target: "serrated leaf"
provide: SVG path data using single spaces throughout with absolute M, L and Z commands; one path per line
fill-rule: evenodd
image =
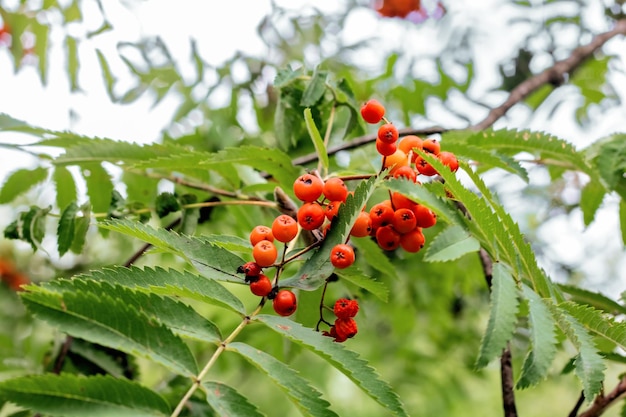
M 345 203 L 341 205 L 338 213 L 333 220 L 329 231 L 319 248 L 315 249 L 311 257 L 307 259 L 298 272 L 293 276 L 283 280 L 281 278 L 281 285 L 297 287 L 306 290 L 314 290 L 323 284 L 326 278 L 332 274 L 335 269 L 330 261 L 330 253 L 333 247 L 340 243 L 345 242 L 360 212 L 374 191 L 380 181 L 377 176 L 373 176 L 369 180 L 361 182 L 357 187 L 353 195 L 349 195 Z
M 585 398 L 590 402 L 601 391 L 604 378 L 605 365 L 594 343 L 592 336 L 588 333 L 583 324 L 562 308 L 563 304 L 551 310 L 559 325 L 578 350 L 578 354 L 575 358 L 574 363 L 576 374 L 583 384 L 583 390 Z M 585 315 L 584 306 L 581 314 Z M 564 303 L 567 308 L 570 303 Z M 572 307 L 582 307 L 580 306 L 569 306 Z M 574 308 L 575 311 L 579 309 Z
M 64 293 L 68 292 L 103 293 L 146 315 L 151 319 L 158 321 L 177 334 L 186 337 L 212 343 L 218 342 L 222 339 L 218 328 L 212 323 L 200 315 L 191 307 L 172 298 L 151 293 L 135 292 L 128 287 L 114 285 L 111 281 L 95 280 L 89 281 L 75 277 L 71 280 L 59 279 L 43 285 L 43 289 Z
M 285 68 L 281 69 L 278 71 L 273 83 L 275 88 L 281 88 L 286 86 L 298 79 L 298 78 L 304 74 L 304 69 L 305 68 L 301 67 L 295 70 L 292 69 L 290 65 Z
M 256 406 L 252 405 L 247 398 L 240 394 L 233 388 L 220 382 L 206 381 L 201 383 L 205 390 L 207 397 L 207 402 L 211 407 L 219 416 L 238 417 L 263 417 L 264 415 L 260 413 Z
M 334 271 L 339 277 L 357 286 L 366 290 L 384 302 L 388 301 L 389 290 L 386 285 L 381 282 L 374 280 L 374 278 L 367 276 L 356 268 L 353 267 L 346 269 Z
M 106 373 L 117 378 L 124 378 L 125 370 L 119 360 L 108 352 L 104 350 L 104 347 L 79 339 L 73 339 L 70 345 L 69 350 L 71 353 L 79 356 L 88 362 L 98 367 Z
M 519 304 L 517 286 L 514 278 L 509 270 L 503 265 L 499 263 L 494 263 L 493 268 L 493 275 L 490 302 L 491 309 L 486 331 L 482 341 L 479 356 L 476 362 L 476 367 L 483 367 L 489 364 L 491 360 L 500 355 L 514 334 Z
M 164 269 L 160 267 L 152 268 L 146 267 L 142 269 L 134 266 L 128 268 L 120 267 L 106 268 L 76 277 L 82 279 L 98 280 L 135 289 L 144 289 L 156 294 L 188 298 L 223 307 L 235 312 L 245 315 L 245 308 L 241 301 L 232 294 L 217 281 L 205 278 L 187 271 L 182 272 L 171 269 Z
M 170 412 L 167 402 L 159 395 L 153 391 L 134 382 L 124 379 L 117 379 L 110 376 L 95 376 L 87 377 L 69 374 L 56 375 L 51 373 L 43 375 L 20 377 L 0 382 L 0 395 L 21 406 L 30 408 L 34 411 L 54 416 L 99 417 L 106 417 L 114 415 L 120 417 L 155 417 L 168 416 Z
M 392 263 L 386 255 L 374 241 L 368 238 L 361 239 L 357 238 L 358 239 L 351 239 L 352 244 L 357 248 L 356 255 L 367 262 L 369 266 L 370 266 L 380 273 L 388 276 L 393 279 L 399 279 L 396 270 Z
M 38 167 L 33 169 L 20 169 L 9 174 L 0 191 L 0 204 L 10 203 L 12 201 L 18 196 L 26 192 L 36 185 L 44 181 L 47 177 L 48 173 L 48 169 L 42 167 Z
M 445 262 L 455 260 L 466 254 L 476 252 L 480 249 L 480 243 L 465 230 L 461 226 L 453 225 L 440 233 L 433 239 L 426 252 L 424 260 L 428 262 Z
M 315 105 L 323 96 L 326 89 L 326 83 L 328 76 L 328 72 L 316 68 L 309 82 L 302 95 L 302 98 L 300 104 L 303 107 L 311 107 Z
M 304 111 L 304 117 L 307 130 L 316 150 L 318 157 L 321 162 L 325 172 L 328 168 L 329 164 L 329 160 L 325 145 L 313 118 L 310 108 L 306 108 Z
M 39 287 L 29 286 L 27 292 L 21 293 L 23 302 L 33 314 L 52 325 L 61 328 L 70 335 L 145 358 L 162 365 L 176 373 L 191 376 L 197 374 L 197 366 L 194 358 L 188 347 L 166 327 L 135 308 L 115 299 L 104 293 L 96 294 L 81 291 L 62 293 L 55 292 Z
M 101 68 L 102 76 L 105 82 L 106 89 L 110 99 L 114 102 L 116 101 L 116 97 L 113 90 L 116 80 L 112 73 L 109 65 L 103 53 L 98 49 L 96 49 L 98 60 Z
M 387 383 L 381 380 L 372 368 L 354 352 L 347 349 L 342 345 L 333 341 L 329 338 L 284 317 L 265 315 L 257 315 L 254 319 L 263 323 L 273 330 L 315 353 L 349 378 L 369 396 L 391 412 L 399 416 L 409 416 L 397 395 Z
M 329 416 L 338 416 L 332 410 L 328 409 L 329 403 L 321 397 L 322 395 L 319 391 L 310 385 L 308 381 L 299 376 L 297 372 L 268 354 L 262 351 L 244 343 L 235 342 L 228 345 L 228 349 L 236 352 L 240 354 L 252 364 L 268 376 L 283 390 L 304 416 L 318 417 Z
M 623 245 L 626 245 L 626 201 L 622 200 L 619 203 L 619 216 L 621 233 L 622 241 Z
M 102 167 L 100 163 L 86 163 L 81 166 L 83 175 L 85 179 L 87 187 L 87 193 L 89 197 L 92 210 L 97 213 L 107 213 L 110 205 L 112 193 L 114 188 L 110 174 Z
M 610 316 L 591 306 L 578 304 L 572 301 L 560 303 L 558 307 L 566 311 L 574 317 L 579 322 L 591 333 L 599 337 L 607 340 L 623 349 L 626 349 L 626 322 L 617 321 Z
M 67 57 L 67 62 L 66 67 L 70 83 L 70 88 L 72 92 L 80 90 L 78 82 L 78 74 L 80 66 L 79 62 L 78 53 L 78 46 L 76 38 L 68 35 L 65 39 L 65 45 Z
M 579 304 L 586 304 L 600 310 L 612 315 L 626 315 L 626 307 L 612 299 L 600 293 L 587 290 L 583 288 L 572 285 L 564 284 L 559 284 L 559 286 L 565 293 L 570 295 L 572 300 L 573 301 Z
M 91 215 L 91 207 L 90 203 L 84 203 L 80 208 L 81 213 L 82 211 L 82 216 L 75 217 L 74 224 L 74 237 L 70 249 L 74 253 L 79 254 L 81 253 L 86 240 L 86 236 L 89 228 Z
M 87 141 L 75 141 L 70 143 L 64 144 L 66 149 L 65 153 L 57 157 L 53 162 L 58 165 L 69 165 L 102 162 L 107 161 L 113 163 L 122 163 L 129 164 L 154 159 L 161 157 L 167 157 L 173 154 L 188 153 L 188 149 L 170 144 L 166 145 L 160 144 L 141 144 L 124 141 L 120 141 L 104 138 L 91 138 Z M 52 138 L 40 143 L 48 146 L 56 144 Z M 60 134 L 56 138 L 63 139 L 64 135 Z
M 604 187 L 597 181 L 590 181 L 582 190 L 580 200 L 580 207 L 583 213 L 583 218 L 585 226 L 588 226 L 594 219 L 596 211 L 598 210 L 602 202 L 606 192 Z
M 398 192 L 416 202 L 424 205 L 428 207 L 437 214 L 438 218 L 449 224 L 463 224 L 463 220 L 459 213 L 452 208 L 448 203 L 427 188 L 404 178 L 394 179 L 386 180 L 382 185 L 392 191 Z
M 32 205 L 29 211 L 21 213 L 20 218 L 20 222 L 21 230 L 20 237 L 27 242 L 31 244 L 32 249 L 35 251 L 39 248 L 42 241 L 45 235 L 45 218 L 50 211 L 50 208 L 40 208 Z
M 198 238 L 181 235 L 175 232 L 162 229 L 156 229 L 138 222 L 115 219 L 98 224 L 100 227 L 140 239 L 158 248 L 183 257 L 193 264 L 203 276 L 212 279 L 242 283 L 244 278 L 236 273 L 237 268 L 246 262 L 241 258 L 220 246 L 210 244 L 205 240 Z
M 55 166 L 52 178 L 56 188 L 56 199 L 57 207 L 60 208 L 67 207 L 72 202 L 76 201 L 77 196 L 76 193 L 76 185 L 72 174 L 65 166 Z
M 35 37 L 33 52 L 37 57 L 37 66 L 41 82 L 44 86 L 47 84 L 48 62 L 47 58 L 48 50 L 48 45 L 50 26 L 39 22 L 39 21 L 35 19 L 31 21 L 30 28 Z
M 59 220 L 57 231 L 58 248 L 59 256 L 63 256 L 70 248 L 74 239 L 75 222 L 75 218 L 79 209 L 76 203 L 72 202 L 64 209 Z
M 490 168 L 499 168 L 519 176 L 527 183 L 529 180 L 527 171 L 521 166 L 519 162 L 509 156 L 496 153 L 494 149 L 485 149 L 470 145 L 463 141 L 453 139 L 448 141 L 448 138 L 453 138 L 457 132 L 454 131 L 443 134 L 445 142 L 444 145 L 446 150 L 452 152 L 456 155 L 465 157 L 473 160 L 477 162 L 479 169 Z
M 523 285 L 522 289 L 524 297 L 528 303 L 528 313 L 530 328 L 530 339 L 532 347 L 524 361 L 520 377 L 516 385 L 517 388 L 526 388 L 536 384 L 545 378 L 550 366 L 552 363 L 556 354 L 556 346 L 557 342 L 554 330 L 555 328 L 555 323 L 550 311 L 543 299 L 527 286 Z

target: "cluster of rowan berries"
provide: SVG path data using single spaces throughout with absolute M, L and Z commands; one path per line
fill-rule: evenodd
M 344 298 L 341 298 L 335 302 L 333 310 L 336 317 L 334 323 L 330 326 L 329 331 L 322 332 L 323 335 L 331 337 L 337 342 L 343 342 L 346 340 L 355 336 L 358 330 L 356 322 L 354 318 L 358 312 L 359 306 L 357 301 Z
M 253 248 L 252 254 L 255 261 L 246 263 L 238 268 L 238 273 L 245 273 L 245 282 L 249 283 L 251 292 L 255 295 L 273 300 L 273 308 L 278 315 L 289 316 L 297 310 L 297 300 L 295 294 L 287 289 L 281 289 L 272 283 L 270 279 L 263 272 L 262 268 L 275 266 L 278 256 L 278 251 L 274 242 L 276 240 L 285 244 L 295 239 L 298 233 L 298 226 L 295 220 L 287 215 L 279 215 L 274 220 L 271 228 L 263 225 L 256 225 L 248 236 Z
M 418 179 L 418 175 L 431 176 L 437 175 L 437 171 L 418 151 L 431 154 L 436 157 L 453 172 L 457 172 L 459 165 L 456 156 L 450 152 L 441 151 L 439 142 L 434 139 L 422 139 L 414 135 L 408 135 L 399 140 L 399 133 L 397 128 L 384 117 L 386 108 L 376 100 L 372 99 L 366 102 L 361 108 L 361 115 L 366 122 L 373 124 L 384 123 L 378 128 L 376 143 L 376 149 L 382 156 L 382 167 L 389 169 L 389 175 L 398 178 L 405 178 L 417 184 L 421 184 Z M 434 226 L 437 220 L 435 213 L 426 206 L 416 203 L 399 193 L 393 192 L 389 199 L 373 206 L 370 210 L 370 217 L 372 221 L 372 233 L 376 238 L 378 245 L 385 250 L 394 250 L 399 247 L 409 252 L 417 252 L 424 246 L 425 239 L 421 229 Z

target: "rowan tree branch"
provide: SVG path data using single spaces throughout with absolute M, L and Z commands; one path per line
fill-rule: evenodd
M 534 76 L 525 80 L 513 89 L 504 103 L 497 107 L 490 110 L 486 118 L 471 127 L 471 129 L 480 131 L 492 126 L 495 122 L 505 115 L 508 110 L 516 104 L 544 85 L 551 84 L 556 87 L 565 83 L 575 70 L 579 67 L 609 40 L 618 35 L 626 35 L 626 18 L 615 22 L 613 29 L 595 36 L 589 44 L 576 48 L 568 58 L 556 62 L 553 66 Z
M 603 414 L 607 409 L 610 406 L 618 400 L 623 399 L 626 395 L 626 376 L 624 376 L 618 383 L 616 387 L 612 391 L 605 395 L 602 393 L 596 397 L 592 405 L 584 412 L 578 415 L 578 417 L 597 417 Z

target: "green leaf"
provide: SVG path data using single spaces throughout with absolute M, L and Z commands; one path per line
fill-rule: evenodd
M 114 188 L 110 174 L 102 167 L 100 163 L 86 163 L 81 166 L 83 175 L 87 185 L 87 191 L 90 201 L 92 210 L 97 213 L 107 213 L 110 205 L 112 193 Z
M 246 262 L 241 258 L 220 246 L 214 245 L 203 239 L 181 235 L 175 232 L 162 229 L 156 229 L 138 222 L 116 219 L 99 223 L 100 227 L 140 239 L 158 248 L 180 256 L 188 260 L 203 276 L 212 279 L 243 283 L 243 277 L 237 274 L 237 268 Z
M 59 256 L 63 256 L 70 248 L 74 240 L 75 220 L 76 215 L 79 209 L 76 203 L 72 202 L 64 209 L 59 220 L 57 231 Z
M 553 315 L 555 315 L 559 326 L 577 348 L 579 352 L 574 361 L 575 371 L 576 374 L 583 384 L 583 390 L 585 398 L 590 402 L 601 391 L 604 378 L 605 365 L 595 345 L 592 337 L 578 319 L 566 311 L 568 307 L 580 315 L 585 316 L 585 307 L 579 306 L 569 303 L 563 303 L 557 308 L 553 308 Z
M 438 219 L 450 224 L 456 224 L 460 225 L 464 224 L 463 219 L 457 211 L 451 207 L 451 205 L 424 185 L 420 185 L 404 178 L 386 180 L 382 185 L 392 191 L 398 192 L 416 202 L 424 205 L 428 207 L 437 214 Z
M 30 286 L 28 291 L 21 294 L 23 302 L 31 312 L 41 319 L 73 336 L 152 360 L 179 374 L 191 376 L 197 374 L 197 366 L 194 358 L 188 347 L 166 327 L 139 310 L 105 293 L 99 293 L 79 291 L 60 293 L 47 288 Z
M 21 233 L 21 238 L 31 244 L 34 251 L 38 249 L 45 235 L 45 218 L 49 212 L 50 208 L 43 209 L 36 206 L 31 206 L 30 211 L 21 213 L 20 217 Z
M 152 293 L 137 292 L 132 290 L 127 286 L 114 285 L 111 281 L 95 280 L 86 280 L 75 277 L 71 280 L 59 279 L 43 285 L 45 289 L 62 293 L 71 292 L 99 293 L 103 292 L 113 298 L 163 324 L 178 335 L 211 343 L 219 342 L 221 338 L 218 328 L 212 323 L 200 315 L 191 307 L 172 298 L 162 296 Z
M 118 359 L 103 347 L 80 339 L 73 339 L 69 349 L 70 352 L 83 358 L 90 363 L 98 367 L 106 373 L 117 378 L 124 378 L 125 368 Z M 119 354 L 127 355 L 124 353 L 115 351 Z
M 429 246 L 425 256 L 424 260 L 428 262 L 445 262 L 455 260 L 466 254 L 476 252 L 480 249 L 480 243 L 465 230 L 461 226 L 453 225 L 440 233 L 435 237 Z
M 106 58 L 102 52 L 98 49 L 96 49 L 98 59 L 101 69 L 103 78 L 105 82 L 106 89 L 110 99 L 114 102 L 116 101 L 116 97 L 114 91 L 113 91 L 116 80 L 112 73 Z
M 55 416 L 98 417 L 106 417 L 114 415 L 121 417 L 153 417 L 168 416 L 170 412 L 167 402 L 155 392 L 134 382 L 124 379 L 117 379 L 110 376 L 93 376 L 89 377 L 67 374 L 58 375 L 50 374 L 20 377 L 0 382 L 0 396 L 6 398 L 12 402 L 21 406 L 30 408 L 34 411 Z
M 80 207 L 80 211 L 82 212 L 82 216 L 75 217 L 74 222 L 74 238 L 71 245 L 70 250 L 74 253 L 78 254 L 82 253 L 82 250 L 86 240 L 86 236 L 89 228 L 91 216 L 91 207 L 89 201 Z
M 599 337 L 607 340 L 621 348 L 626 349 L 626 322 L 617 321 L 610 316 L 591 306 L 578 304 L 572 301 L 560 303 L 558 307 L 566 311 L 574 317 L 579 322 L 591 333 Z
M 47 82 L 48 63 L 47 59 L 48 49 L 48 43 L 50 26 L 40 23 L 35 18 L 31 22 L 31 28 L 32 32 L 35 36 L 35 40 L 33 50 L 34 54 L 37 56 L 38 70 L 41 82 L 45 86 Z
M 70 88 L 72 92 L 80 90 L 78 79 L 78 75 L 80 66 L 79 62 L 78 53 L 78 47 L 76 38 L 68 35 L 65 39 L 65 45 L 67 57 L 67 62 L 66 67 L 70 83 Z
M 586 159 L 600 175 L 604 184 L 610 190 L 614 190 L 621 196 L 623 200 L 626 200 L 626 134 L 621 133 L 612 135 L 594 142 L 585 152 Z M 593 181 L 595 178 L 588 173 Z
M 444 133 L 445 147 L 446 151 L 452 152 L 456 155 L 471 159 L 477 162 L 478 168 L 482 170 L 490 168 L 500 168 L 521 177 L 527 184 L 529 180 L 527 170 L 522 167 L 518 161 L 506 155 L 499 154 L 493 149 L 486 149 L 470 145 L 463 141 L 458 141 L 454 139 L 448 141 L 448 138 L 452 138 L 458 133 L 455 131 Z M 467 135 L 463 131 L 459 135 Z
M 33 169 L 20 169 L 11 173 L 7 178 L 0 191 L 0 204 L 10 203 L 12 201 L 18 196 L 26 192 L 36 185 L 44 181 L 47 177 L 48 173 L 48 169 L 42 167 L 38 167 Z
M 328 71 L 319 70 L 319 67 L 315 69 L 312 77 L 302 95 L 302 98 L 300 104 L 303 107 L 311 107 L 316 105 L 320 100 L 323 96 L 326 89 L 326 83 L 328 76 Z
M 519 379 L 517 383 L 517 388 L 526 388 L 536 384 L 545 378 L 556 354 L 556 346 L 557 342 L 554 331 L 555 327 L 555 323 L 550 311 L 543 299 L 527 286 L 523 285 L 522 289 L 524 297 L 528 302 L 530 330 L 530 339 L 532 347 L 525 359 L 523 365 Z
M 626 246 L 626 202 L 625 200 L 621 200 L 619 204 L 619 212 L 620 226 L 622 239 L 622 243 Z
M 181 272 L 171 269 L 164 269 L 159 267 L 153 268 L 146 267 L 142 269 L 134 266 L 129 268 L 118 266 L 120 267 L 107 268 L 75 277 L 81 279 L 102 281 L 127 287 L 131 289 L 142 289 L 157 294 L 171 296 L 177 296 L 197 300 L 201 302 L 220 306 L 245 316 L 245 308 L 239 299 L 231 293 L 218 282 L 186 271 Z
M 381 251 L 379 246 L 371 239 L 367 238 L 361 239 L 357 238 L 355 239 L 351 239 L 351 243 L 357 248 L 357 257 L 364 260 L 367 264 L 380 273 L 388 276 L 393 279 L 398 279 L 396 268 L 383 251 Z
M 366 290 L 384 302 L 388 302 L 389 290 L 386 285 L 379 281 L 374 280 L 374 278 L 367 276 L 356 268 L 352 267 L 347 269 L 339 270 L 335 272 L 339 277 L 357 286 Z
M 56 188 L 56 199 L 57 207 L 60 208 L 67 207 L 72 202 L 76 201 L 77 197 L 76 186 L 72 173 L 64 166 L 55 166 L 52 178 Z
M 349 195 L 345 203 L 341 205 L 338 214 L 333 220 L 329 231 L 319 248 L 315 249 L 311 257 L 307 259 L 298 272 L 293 276 L 283 280 L 281 278 L 281 285 L 286 286 L 291 286 L 307 290 L 314 290 L 322 285 L 327 277 L 331 275 L 335 269 L 330 260 L 330 253 L 333 247 L 340 243 L 345 242 L 356 219 L 380 181 L 377 176 L 372 176 L 369 180 L 361 182 L 357 187 L 353 195 Z
M 268 354 L 262 351 L 244 343 L 235 342 L 228 345 L 228 349 L 236 352 L 240 354 L 261 371 L 269 376 L 288 396 L 304 416 L 318 417 L 327 416 L 338 416 L 332 410 L 328 409 L 329 403 L 325 400 L 321 398 L 322 394 L 316 389 L 309 384 L 307 380 L 299 376 L 297 372 Z
M 200 209 L 196 207 L 184 207 L 183 209 L 180 228 L 180 233 L 187 235 L 193 235 L 197 228 L 198 223 L 200 216 Z M 197 203 L 197 199 L 196 195 L 192 194 L 185 194 L 181 196 L 181 202 L 183 206 Z
M 590 181 L 582 190 L 580 201 L 580 207 L 583 213 L 584 224 L 587 226 L 594 220 L 595 214 L 602 202 L 606 191 L 604 187 L 597 181 Z
M 482 341 L 479 356 L 476 362 L 476 366 L 480 368 L 488 365 L 491 360 L 500 355 L 512 337 L 515 329 L 519 304 L 517 286 L 515 280 L 508 269 L 503 265 L 499 263 L 494 263 L 493 268 L 493 276 L 490 301 L 491 309 L 486 331 Z
M 86 141 L 80 140 L 75 140 L 72 142 L 63 141 L 67 137 L 61 132 L 57 132 L 56 138 L 47 140 L 40 143 L 41 144 L 51 146 L 57 145 L 66 148 L 66 152 L 55 159 L 54 163 L 58 165 L 69 165 L 91 163 L 95 163 L 107 161 L 113 163 L 130 163 L 140 162 L 181 153 L 187 154 L 189 151 L 185 148 L 173 145 L 151 144 L 144 145 L 140 144 L 103 138 L 90 138 Z
M 397 395 L 387 383 L 381 380 L 372 368 L 354 352 L 347 349 L 342 345 L 333 341 L 329 338 L 284 317 L 265 315 L 259 315 L 254 318 L 263 323 L 273 330 L 317 354 L 349 378 L 369 396 L 391 412 L 399 416 L 409 416 Z
M 301 67 L 295 70 L 292 69 L 291 66 L 287 66 L 287 67 L 279 70 L 274 80 L 274 87 L 279 89 L 288 85 L 297 80 L 300 76 L 304 75 L 304 69 L 305 68 Z
M 313 119 L 310 108 L 306 108 L 304 111 L 304 116 L 306 127 L 315 147 L 319 160 L 320 160 L 325 171 L 328 169 L 329 164 L 329 160 L 325 145 L 322 137 L 321 136 Z
M 239 393 L 233 388 L 220 382 L 205 381 L 201 383 L 205 389 L 207 401 L 211 407 L 219 416 L 238 417 L 263 417 L 264 415 L 259 412 L 256 406 L 249 403 L 248 399 Z
M 612 315 L 626 315 L 626 307 L 610 298 L 600 293 L 587 290 L 573 285 L 563 284 L 559 284 L 559 286 L 565 293 L 570 295 L 572 300 L 573 301 L 579 304 L 586 304 L 600 310 Z

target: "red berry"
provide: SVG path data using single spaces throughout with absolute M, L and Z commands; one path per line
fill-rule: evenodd
M 393 191 L 391 200 L 393 204 L 393 207 L 397 210 L 403 208 L 412 209 L 416 203 L 409 199 L 409 198 L 398 192 L 394 192 Z
M 261 274 L 256 281 L 250 283 L 250 289 L 253 294 L 258 296 L 265 297 L 270 293 L 272 289 L 272 285 L 270 280 L 265 274 Z
M 295 238 L 298 232 L 298 225 L 295 219 L 288 215 L 283 214 L 276 217 L 273 222 L 271 231 L 274 237 L 279 241 L 284 243 L 289 242 Z
M 323 188 L 323 193 L 326 199 L 330 201 L 340 201 L 345 202 L 348 194 L 348 190 L 343 180 L 335 177 L 336 178 L 330 178 L 325 181 Z
M 255 245 L 262 240 L 267 240 L 273 242 L 274 238 L 272 231 L 268 226 L 259 225 L 254 227 L 249 236 L 250 241 L 253 247 Z
M 323 184 L 322 180 L 318 177 L 314 175 L 310 174 L 304 174 L 296 179 L 294 183 L 293 188 L 296 197 L 302 201 L 307 202 L 311 202 L 317 200 L 321 196 L 323 188 Z
M 393 227 L 398 233 L 402 234 L 407 233 L 415 229 L 417 224 L 416 217 L 413 211 L 407 208 L 400 208 L 394 212 L 394 217 L 392 223 Z
M 387 123 L 380 126 L 377 133 L 377 138 L 381 141 L 387 143 L 395 143 L 399 136 L 398 130 L 392 123 Z
M 421 156 L 417 156 L 415 160 L 415 166 L 419 173 L 428 176 L 432 176 L 437 175 L 437 172 L 434 167 Z
M 439 153 L 438 157 L 443 164 L 449 167 L 452 172 L 456 172 L 459 168 L 459 164 L 457 159 L 455 155 L 451 152 L 444 151 Z
M 353 337 L 357 334 L 358 330 L 356 322 L 353 318 L 337 318 L 334 323 L 335 332 L 337 336 L 336 341 L 340 342 Z
M 355 260 L 355 256 L 354 251 L 350 245 L 346 244 L 336 244 L 331 251 L 330 258 L 332 265 L 337 268 L 341 269 L 346 268 L 353 264 Z
M 401 150 L 397 149 L 394 153 L 385 157 L 383 165 L 386 168 L 390 168 L 389 174 L 393 176 L 400 167 L 409 165 L 409 161 L 407 155 Z
M 361 114 L 363 118 L 367 123 L 374 124 L 379 123 L 382 119 L 385 113 L 385 108 L 381 103 L 374 99 L 371 99 L 364 104 L 363 104 L 360 110 Z
M 376 142 L 376 146 L 377 152 L 383 156 L 389 156 L 395 153 L 397 149 L 397 147 L 395 143 L 387 143 L 377 139 Z
M 422 139 L 417 136 L 413 135 L 409 135 L 402 138 L 397 147 L 408 155 L 412 152 L 412 156 L 411 160 L 413 163 L 418 155 L 415 151 L 415 149 L 422 150 L 423 143 Z
M 407 165 L 399 167 L 393 174 L 393 178 L 405 178 L 413 182 L 416 182 L 417 176 L 415 170 L 411 167 Z
M 386 225 L 388 226 L 383 226 L 377 229 L 376 234 L 376 239 L 379 247 L 385 250 L 394 250 L 399 247 L 401 235 L 394 229 L 392 225 Z
M 267 267 L 272 265 L 276 261 L 277 257 L 277 251 L 276 247 L 273 243 L 266 240 L 262 240 L 255 245 L 253 249 L 253 256 L 257 264 L 262 267 Z
M 297 216 L 298 222 L 303 229 L 308 230 L 313 230 L 321 227 L 324 221 L 325 217 L 325 211 L 323 207 L 316 202 L 310 202 L 302 205 L 298 211 Z
M 372 221 L 370 217 L 369 213 L 363 211 L 359 213 L 359 214 L 351 230 L 350 235 L 356 237 L 363 237 L 367 236 L 371 233 L 372 227 Z
M 435 225 L 437 220 L 436 214 L 426 206 L 420 204 L 416 204 L 413 209 L 414 213 L 415 213 L 417 225 L 418 227 L 427 228 L 431 227 Z
M 356 300 L 352 300 L 344 298 L 341 298 L 335 302 L 333 311 L 337 318 L 341 318 L 342 319 L 355 317 L 358 312 L 359 308 L 358 302 Z
M 425 238 L 422 232 L 421 228 L 417 227 L 412 231 L 402 235 L 400 239 L 400 245 L 405 251 L 413 253 L 419 252 L 423 247 L 425 242 Z
M 425 152 L 430 153 L 436 156 L 440 153 L 440 143 L 434 139 L 428 139 L 424 141 L 423 142 L 422 147 L 424 151 Z
M 255 262 L 248 262 L 238 267 L 237 272 L 239 273 L 243 273 L 248 277 L 257 277 L 262 273 L 262 269 L 260 265 L 259 265 Z
M 288 316 L 292 314 L 296 311 L 297 307 L 297 300 L 295 294 L 289 290 L 284 289 L 279 291 L 276 295 L 273 300 L 273 308 L 275 312 L 281 316 Z
M 338 213 L 340 207 L 342 203 L 341 201 L 332 201 L 327 204 L 325 212 L 325 215 L 327 219 L 332 221 L 332 220 Z
M 374 231 L 380 227 L 392 223 L 394 214 L 394 211 L 389 204 L 383 203 L 378 203 L 371 208 L 369 214 L 371 219 L 372 229 Z

